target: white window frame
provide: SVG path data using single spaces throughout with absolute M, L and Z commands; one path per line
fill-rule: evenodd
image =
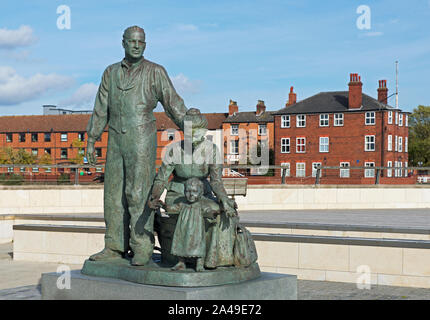
M 387 140 L 388 138 L 387 149 L 388 151 L 392 151 L 392 135 L 388 135 Z
M 337 113 L 335 114 L 334 115 L 334 126 L 343 126 L 344 124 L 344 114 L 342 113 Z
M 387 177 L 390 177 L 391 179 L 392 175 L 392 169 L 387 169 Z M 387 161 L 387 167 L 392 167 L 393 165 L 392 161 Z
M 62 142 L 67 142 L 68 140 L 68 134 L 66 133 L 61 133 L 60 140 Z
M 340 178 L 349 178 L 350 176 L 350 171 L 349 166 L 350 168 L 350 162 L 340 162 L 340 166 L 339 164 L 340 168 L 341 166 L 339 174 Z
M 9 173 L 13 173 L 14 171 L 14 167 L 7 167 L 7 172 Z
M 319 152 L 322 153 L 328 153 L 329 151 L 329 137 L 319 137 Z M 326 138 L 326 143 L 323 143 L 323 142 Z
M 52 171 L 51 167 L 47 167 L 46 169 L 45 167 L 45 173 L 51 173 Z
M 319 117 L 319 126 L 322 127 L 328 127 L 329 125 L 329 114 L 320 114 Z
M 403 114 L 399 113 L 399 126 L 403 126 Z
M 296 140 L 296 153 L 306 153 L 306 137 L 297 137 Z M 303 146 L 303 151 L 298 151 L 300 146 Z M 299 145 L 299 140 L 303 140 L 303 143 L 300 143 Z
M 372 112 L 366 112 L 365 115 L 365 125 L 375 125 L 376 121 L 376 115 L 374 111 L 370 111 Z
M 408 137 L 405 137 L 405 147 L 404 150 L 405 148 L 404 152 L 408 152 Z
M 290 115 L 282 115 L 281 118 L 281 128 L 290 128 Z
M 233 136 L 238 136 L 239 134 L 239 125 L 237 124 L 231 124 L 230 129 L 230 135 Z
M 395 124 L 398 125 L 398 112 L 395 112 Z
M 395 139 L 395 147 L 394 151 L 397 152 L 398 150 L 398 137 L 396 134 Z
M 291 171 L 290 162 L 283 162 L 285 163 L 281 163 L 281 167 L 282 166 L 285 168 L 281 168 L 281 178 L 285 169 L 286 170 L 285 177 L 290 177 L 291 175 Z
M 290 138 L 281 138 L 281 153 L 290 153 L 291 151 L 291 142 Z M 286 150 L 288 147 L 288 151 Z M 285 147 L 285 151 L 284 149 Z
M 367 178 L 374 178 L 375 176 L 375 169 L 365 169 L 364 177 Z M 365 167 L 375 167 L 375 162 L 366 162 L 364 163 Z
M 406 160 L 404 164 L 405 164 L 404 174 L 405 172 L 404 177 L 408 177 L 408 171 L 407 166 L 408 168 L 408 163 Z
M 403 137 L 399 136 L 398 139 L 398 152 L 404 152 L 402 151 L 403 149 Z
M 258 135 L 263 136 L 267 135 L 267 124 L 259 124 L 258 127 Z M 263 129 L 264 127 L 264 131 Z
M 20 167 L 20 171 L 21 173 L 25 173 L 26 171 L 26 167 Z
M 239 153 L 239 140 L 231 140 L 230 143 L 230 154 L 234 155 L 238 155 Z M 237 152 L 236 150 L 237 148 Z
M 393 120 L 392 122 L 393 118 L 393 113 L 394 112 L 390 111 L 388 113 L 388 124 L 392 124 Z
M 39 168 L 37 167 L 32 167 L 32 172 L 37 173 L 39 173 Z
M 306 127 L 306 115 L 302 114 L 298 115 L 296 115 L 296 127 Z
M 405 127 L 408 127 L 409 126 L 408 123 L 409 122 L 408 119 L 409 118 L 407 113 L 406 115 L 405 113 Z
M 306 177 L 306 163 L 304 162 L 297 162 L 296 165 L 296 177 Z M 299 166 L 300 166 L 303 165 L 303 168 L 299 168 Z M 299 173 L 300 171 L 300 175 Z
M 322 164 L 322 162 L 312 162 L 312 177 L 316 177 L 316 175 L 317 171 L 316 166 L 321 166 Z M 321 175 L 321 170 L 320 172 L 320 177 Z
M 366 135 L 365 138 L 365 146 L 364 150 L 367 152 L 372 152 L 376 150 L 376 140 L 375 135 Z M 371 138 L 373 138 L 373 142 L 367 140 Z M 372 146 L 373 144 L 373 148 L 369 148 Z

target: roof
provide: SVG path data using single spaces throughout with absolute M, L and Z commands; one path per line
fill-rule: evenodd
M 302 100 L 297 103 L 274 112 L 275 115 L 290 114 L 322 113 L 351 112 L 371 111 L 384 109 L 385 110 L 394 110 L 394 108 L 379 101 L 365 94 L 362 94 L 362 108 L 358 109 L 348 109 L 348 101 L 349 91 L 335 91 L 333 92 L 321 92 L 306 99 Z
M 251 112 L 238 112 L 232 115 L 227 117 L 224 121 L 224 123 L 242 123 L 244 122 L 259 123 L 273 122 L 274 120 L 273 113 L 276 111 L 266 111 L 261 114 L 258 117 L 255 111 Z
M 68 114 L 64 115 L 34 115 L 12 116 L 0 116 L 0 132 L 4 133 L 9 132 L 63 132 L 85 132 L 91 114 Z M 229 113 L 203 113 L 206 117 L 208 121 L 208 130 L 222 129 L 222 123 L 227 117 Z M 172 128 L 179 129 L 167 115 L 163 112 L 154 112 L 157 125 L 157 130 L 162 130 Z

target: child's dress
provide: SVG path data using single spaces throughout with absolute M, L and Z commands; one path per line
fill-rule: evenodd
M 173 238 L 171 250 L 171 254 L 181 257 L 204 257 L 206 252 L 206 243 L 205 224 L 203 216 L 203 213 L 200 201 L 190 204 L 182 203 Z

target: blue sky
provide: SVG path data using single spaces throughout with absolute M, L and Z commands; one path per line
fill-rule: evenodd
M 360 73 L 364 92 L 376 98 L 378 79 L 388 79 L 389 94 L 395 93 L 395 61 L 399 60 L 399 103 L 403 110 L 411 111 L 419 104 L 430 105 L 430 0 L 347 0 L 314 1 L 309 0 L 221 1 L 185 0 L 181 1 L 111 0 L 97 1 L 65 0 L 10 0 L 0 2 L 0 115 L 42 114 L 42 104 L 54 104 L 73 109 L 92 109 L 96 90 L 103 70 L 109 65 L 122 59 L 121 39 L 123 30 L 130 25 L 144 26 L 147 37 L 146 58 L 165 67 L 187 106 L 200 108 L 204 112 L 227 112 L 229 99 L 237 100 L 240 112 L 254 110 L 257 100 L 264 100 L 268 110 L 278 110 L 286 104 L 290 86 L 294 86 L 299 101 L 322 91 L 348 90 L 349 73 Z M 71 30 L 57 29 L 58 5 L 67 5 L 71 11 Z M 356 9 L 362 4 L 370 8 L 370 29 L 359 29 L 356 24 L 361 15 Z M 393 96 L 388 102 L 393 106 L 395 101 Z

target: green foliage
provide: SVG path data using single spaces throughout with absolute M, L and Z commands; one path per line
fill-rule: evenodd
M 35 164 L 37 158 L 31 154 L 25 151 L 25 149 L 14 149 L 10 147 L 5 147 L 7 148 L 3 148 L 0 152 L 0 164 Z
M 77 156 L 72 159 L 71 160 L 72 163 L 79 164 L 83 164 L 84 155 L 85 154 L 81 153 L 84 147 L 85 143 L 84 143 L 77 138 L 72 141 L 72 147 L 78 149 Z
M 7 185 L 22 185 L 24 181 L 24 177 L 20 175 L 16 174 L 0 174 L 0 184 Z
M 430 165 L 430 106 L 423 106 L 421 105 L 414 109 L 412 114 L 409 117 L 409 144 L 408 148 L 409 156 L 409 162 L 416 166 L 422 161 L 422 166 L 429 167 Z
M 69 184 L 70 182 L 70 175 L 65 173 L 63 173 L 58 177 L 57 182 L 59 184 Z

